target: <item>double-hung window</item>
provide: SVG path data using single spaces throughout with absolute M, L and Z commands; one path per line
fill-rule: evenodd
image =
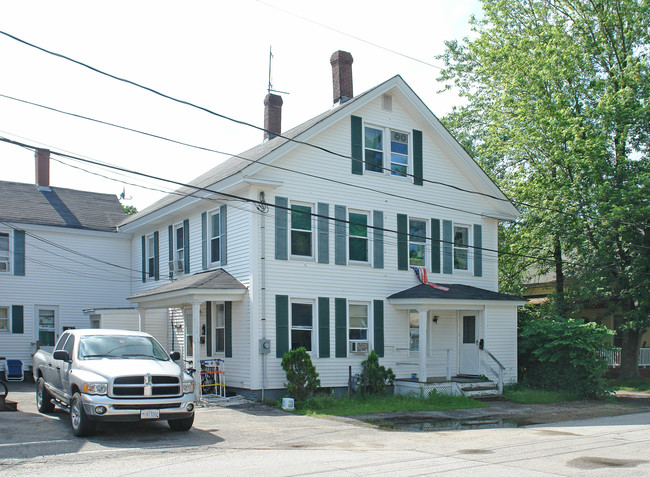
M 311 206 L 293 204 L 291 207 L 291 255 L 301 257 L 313 257 L 313 231 L 312 210 Z
M 406 177 L 409 173 L 410 143 L 410 137 L 409 133 L 390 129 L 370 126 L 365 126 L 364 133 L 364 156 L 365 170 L 370 172 L 389 173 L 393 176 Z M 389 137 L 389 141 L 384 139 Z
M 425 220 L 409 219 L 409 264 L 413 266 L 420 266 L 424 267 L 426 263 L 425 253 L 426 237 L 427 224 Z
M 216 313 L 214 314 L 215 318 L 215 338 L 214 349 L 216 353 L 225 353 L 225 308 L 224 304 L 216 304 L 215 309 Z
M 294 301 L 291 304 L 291 349 L 295 349 L 303 347 L 309 352 L 312 352 L 313 330 L 313 304 L 310 302 Z
M 368 228 L 369 216 L 367 213 L 351 212 L 349 214 L 349 259 L 353 262 L 369 262 L 369 251 Z
M 155 259 L 156 261 L 155 252 L 155 247 L 154 234 L 146 237 L 146 243 L 147 251 L 146 249 L 147 265 L 147 278 L 151 279 L 155 278 Z
M 183 225 L 178 225 L 174 227 L 174 272 L 180 274 L 184 273 L 184 250 L 185 246 L 184 239 L 184 229 Z
M 461 225 L 454 225 L 454 237 L 453 244 L 454 248 L 453 259 L 454 269 L 464 271 L 469 270 L 469 259 L 470 261 L 469 250 L 470 230 L 469 226 Z
M 348 337 L 351 342 L 356 341 L 368 341 L 369 333 L 369 304 L 350 303 L 349 308 L 349 320 Z
M 209 239 L 210 243 L 209 245 L 210 249 L 210 263 L 214 264 L 221 261 L 220 254 L 220 244 L 221 240 L 220 225 L 220 214 L 218 212 L 210 214 L 210 235 Z
M 0 307 L 0 333 L 7 332 L 11 331 L 10 330 L 9 325 L 9 307 Z
M 419 352 L 419 343 L 420 339 L 419 334 L 419 315 L 418 311 L 414 310 L 409 310 L 408 314 L 409 318 L 409 352 Z
M 9 233 L 0 232 L 0 273 L 6 272 L 10 272 L 10 248 Z

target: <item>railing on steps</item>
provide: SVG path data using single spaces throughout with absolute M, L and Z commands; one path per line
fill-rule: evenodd
M 497 364 L 498 370 L 496 370 L 491 366 L 484 360 L 482 360 L 482 366 L 489 371 L 496 377 L 498 381 L 497 383 L 499 394 L 503 394 L 503 371 L 505 370 L 505 366 L 487 349 L 483 349 L 486 355 L 488 356 Z
M 610 348 L 608 349 L 603 349 L 598 352 L 599 356 L 603 357 L 607 362 L 608 366 L 613 367 L 620 366 L 621 362 L 621 348 Z M 642 367 L 650 366 L 650 348 L 640 348 L 639 352 L 638 361 L 638 366 L 644 366 Z

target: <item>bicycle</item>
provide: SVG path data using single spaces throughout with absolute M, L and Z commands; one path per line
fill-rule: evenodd
M 200 386 L 203 394 L 208 394 L 215 393 L 215 380 L 214 373 L 208 371 L 207 366 L 201 361 L 201 382 Z M 186 372 L 193 378 L 196 371 L 196 368 L 192 367 L 194 361 L 188 360 L 184 360 L 186 364 L 191 366 L 186 366 Z

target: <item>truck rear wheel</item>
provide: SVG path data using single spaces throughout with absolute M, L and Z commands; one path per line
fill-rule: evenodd
M 51 401 L 52 397 L 48 390 L 46 389 L 44 379 L 40 376 L 37 382 L 36 397 L 37 408 L 40 413 L 51 413 L 54 409 L 54 405 Z
M 80 437 L 92 435 L 95 431 L 96 423 L 90 419 L 88 417 L 84 409 L 80 393 L 76 392 L 73 396 L 70 405 L 70 413 L 72 429 L 75 436 Z
M 168 425 L 172 431 L 188 431 L 192 427 L 194 419 L 194 414 L 186 418 L 169 420 L 168 421 Z

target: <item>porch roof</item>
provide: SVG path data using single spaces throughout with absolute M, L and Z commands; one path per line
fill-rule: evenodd
M 450 289 L 448 291 L 440 290 L 424 284 L 420 284 L 388 296 L 389 302 L 398 308 L 404 308 L 420 306 L 437 307 L 444 309 L 455 309 L 469 307 L 475 308 L 488 304 L 499 304 L 517 306 L 526 304 L 526 300 L 522 297 L 496 292 L 467 285 L 457 284 L 440 284 L 440 286 Z
M 129 301 L 136 303 L 143 308 L 170 307 L 185 303 L 193 303 L 207 301 L 241 301 L 248 288 L 223 269 L 208 271 L 202 271 L 165 284 L 152 289 L 141 292 L 128 297 Z

